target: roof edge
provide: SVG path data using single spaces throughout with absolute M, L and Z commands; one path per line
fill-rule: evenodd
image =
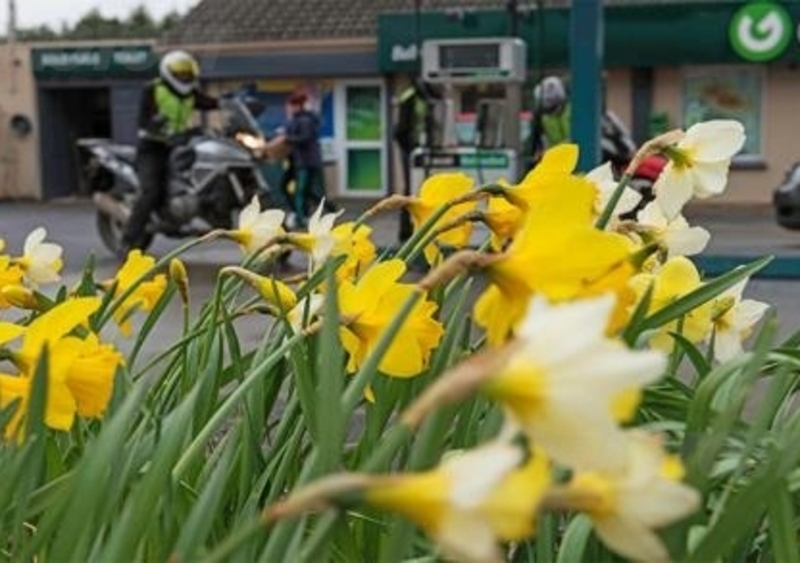
M 282 52 L 290 51 L 295 52 L 313 52 L 334 49 L 341 51 L 354 51 L 377 48 L 377 37 L 350 37 L 348 38 L 279 40 L 219 43 L 215 44 L 204 43 L 200 44 L 160 42 L 154 47 L 159 51 L 165 51 L 175 48 L 189 51 L 194 54 L 221 53 L 231 54 L 240 53 L 251 53 L 255 50 L 267 52 L 271 51 Z

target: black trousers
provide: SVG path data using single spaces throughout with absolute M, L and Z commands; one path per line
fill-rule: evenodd
M 162 205 L 166 191 L 170 150 L 167 145 L 149 141 L 141 141 L 137 151 L 137 172 L 141 188 L 140 196 L 136 201 L 133 208 L 123 236 L 123 244 L 131 248 L 139 248 L 142 244 L 142 240 L 152 213 Z

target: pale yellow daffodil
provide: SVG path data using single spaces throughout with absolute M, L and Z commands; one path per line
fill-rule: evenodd
M 669 161 L 653 186 L 656 198 L 667 217 L 671 219 L 680 213 L 685 203 L 693 197 L 705 198 L 722 193 L 725 189 L 731 160 L 743 147 L 745 140 L 744 128 L 740 122 L 733 120 L 713 120 L 698 123 L 690 127 L 683 138 L 675 145 L 664 150 L 664 154 L 669 157 Z
M 47 232 L 45 228 L 40 227 L 35 229 L 27 236 L 23 246 L 23 256 L 18 258 L 13 261 L 20 266 L 28 283 L 34 286 L 40 284 L 56 282 L 60 280 L 60 272 L 63 266 L 62 256 L 63 250 L 59 244 L 45 242 Z
M 597 189 L 597 196 L 595 200 L 594 208 L 595 214 L 599 216 L 610 203 L 610 199 L 616 190 L 618 185 L 618 180 L 615 178 L 610 161 L 586 173 L 586 179 L 592 182 Z M 611 216 L 614 217 L 630 212 L 640 203 L 642 196 L 635 190 L 627 186 L 623 190 L 622 194 L 614 209 Z
M 441 207 L 470 193 L 474 188 L 474 180 L 469 176 L 462 173 L 439 173 L 431 176 L 422 184 L 418 196 L 409 203 L 408 208 L 414 229 L 418 230 Z M 437 264 L 442 256 L 436 243 L 459 249 L 468 246 L 473 228 L 472 222 L 466 220 L 464 223 L 440 233 L 435 240 L 425 247 L 424 254 L 429 264 Z M 436 222 L 432 230 L 452 223 L 476 208 L 476 201 L 468 201 L 451 206 Z
M 551 306 L 543 299 L 535 299 L 520 326 L 515 351 L 502 369 L 484 383 L 484 392 L 504 405 L 511 417 L 531 439 L 556 461 L 570 468 L 590 469 L 617 467 L 625 452 L 626 440 L 619 424 L 630 419 L 635 411 L 642 388 L 660 377 L 666 366 L 666 357 L 660 352 L 630 350 L 618 339 L 607 337 L 606 331 L 614 306 L 614 296 L 604 296 Z
M 701 253 L 707 245 L 711 234 L 704 228 L 697 226 L 692 227 L 680 213 L 670 219 L 665 215 L 658 202 L 654 201 L 645 206 L 637 215 L 637 222 L 648 231 L 649 236 L 656 240 L 659 245 L 665 252 L 667 259 L 677 256 L 691 256 Z
M 666 563 L 670 561 L 669 553 L 655 531 L 694 513 L 700 506 L 700 495 L 692 488 L 681 482 L 683 475 L 683 466 L 678 458 L 664 452 L 657 439 L 637 431 L 628 431 L 626 449 L 623 455 L 623 469 L 612 472 L 577 472 L 568 486 L 569 491 L 566 497 L 572 496 L 575 500 L 574 508 L 584 511 L 590 518 L 597 534 L 608 547 L 619 554 L 636 561 L 645 561 L 655 563 Z
M 321 267 L 331 254 L 337 243 L 337 237 L 334 233 L 334 224 L 336 220 L 344 211 L 323 214 L 324 202 L 323 200 L 309 219 L 306 233 L 290 233 L 290 240 L 301 249 L 309 254 L 311 258 L 310 265 L 310 270 L 315 270 Z
M 755 324 L 759 322 L 769 308 L 769 304 L 755 300 L 742 298 L 748 279 L 744 279 L 715 298 L 712 303 L 712 312 L 714 351 L 714 355 L 717 360 L 722 362 L 727 361 L 743 353 L 742 341 L 750 335 Z
M 343 281 L 339 286 L 338 295 L 341 315 L 345 322 L 339 330 L 342 343 L 349 356 L 347 371 L 354 372 L 361 366 L 368 355 L 373 351 L 386 328 L 408 299 L 417 291 L 414 285 L 398 282 L 407 268 L 402 260 L 390 260 L 372 266 L 355 282 Z M 438 305 L 421 297 L 399 330 L 379 365 L 379 370 L 387 375 L 397 377 L 413 377 L 419 375 L 425 368 L 432 352 L 438 344 L 443 332 L 442 326 L 434 317 Z
M 239 214 L 238 224 L 236 229 L 228 233 L 230 237 L 237 241 L 244 252 L 248 254 L 261 250 L 264 245 L 285 233 L 283 226 L 285 219 L 285 212 L 278 209 L 272 209 L 262 210 L 258 197 L 254 195 L 251 201 Z
M 450 456 L 437 468 L 427 472 L 375 478 L 367 487 L 365 494 L 366 501 L 375 507 L 399 513 L 421 527 L 441 548 L 446 555 L 467 563 L 491 563 L 505 561 L 498 543 L 525 540 L 533 535 L 539 503 L 551 480 L 548 460 L 536 452 L 525 461 L 522 450 L 509 444 L 494 442 L 467 452 Z
M 274 306 L 280 311 L 287 312 L 294 308 L 298 304 L 298 299 L 294 291 L 286 284 L 276 279 L 260 275 L 240 267 L 227 267 L 222 270 L 222 274 L 232 274 L 241 278 L 257 291 L 262 298 L 270 304 Z

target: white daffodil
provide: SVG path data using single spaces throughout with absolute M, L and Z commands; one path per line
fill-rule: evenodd
M 611 164 L 608 162 L 590 171 L 585 178 L 592 182 L 598 189 L 598 196 L 595 201 L 594 209 L 596 214 L 600 215 L 610 202 L 611 197 L 617 188 L 618 181 L 614 176 L 612 169 Z M 642 196 L 632 188 L 626 186 L 612 214 L 612 218 L 631 211 L 639 204 Z
M 45 228 L 39 227 L 32 231 L 26 238 L 23 248 L 23 256 L 14 261 L 23 269 L 26 280 L 33 285 L 56 282 L 61 279 L 59 273 L 63 266 L 62 256 L 63 250 L 59 244 L 45 242 L 47 232 Z
M 531 537 L 534 531 L 535 517 L 541 498 L 551 482 L 548 460 L 542 455 L 533 454 L 525 462 L 523 453 L 519 448 L 503 442 L 493 442 L 476 449 L 448 457 L 438 468 L 425 472 L 375 478 L 367 487 L 365 497 L 368 503 L 378 508 L 398 512 L 424 529 L 449 557 L 459 561 L 478 563 L 498 563 L 505 560 L 498 546 L 500 542 L 518 541 Z
M 714 356 L 718 361 L 723 362 L 731 359 L 743 353 L 742 341 L 750 335 L 755 324 L 759 322 L 769 308 L 769 304 L 755 300 L 741 298 L 748 280 L 744 279 L 715 298 L 712 307 L 712 314 L 714 346 Z
M 674 218 L 692 197 L 705 198 L 722 193 L 726 186 L 731 158 L 740 151 L 745 141 L 745 133 L 742 124 L 734 120 L 712 120 L 693 125 L 676 145 L 669 147 L 664 151 L 670 160 L 654 185 L 655 196 L 668 218 Z
M 343 210 L 333 213 L 323 214 L 324 199 L 308 221 L 308 234 L 292 234 L 291 238 L 298 246 L 311 255 L 311 270 L 316 269 L 322 265 L 332 252 L 337 242 L 337 238 L 333 232 L 335 220 L 342 214 Z
M 624 459 L 626 441 L 618 423 L 631 419 L 638 404 L 642 387 L 660 377 L 666 365 L 665 354 L 655 351 L 635 351 L 628 348 L 620 341 L 606 335 L 615 300 L 610 294 L 600 297 L 551 306 L 544 299 L 538 298 L 533 301 L 519 329 L 517 350 L 502 369 L 483 384 L 486 394 L 502 403 L 527 435 L 556 461 L 574 469 L 613 469 Z
M 684 473 L 682 464 L 679 459 L 664 452 L 657 438 L 637 431 L 628 431 L 626 435 L 626 449 L 623 454 L 624 470 L 607 473 L 576 473 L 568 487 L 567 498 L 573 498 L 572 507 L 586 512 L 601 540 L 612 550 L 633 560 L 660 563 L 670 561 L 669 554 L 655 530 L 689 516 L 699 508 L 700 496 L 695 490 L 681 482 Z
M 285 212 L 278 209 L 262 210 L 257 196 L 253 196 L 251 202 L 240 212 L 237 229 L 229 232 L 230 236 L 237 241 L 246 253 L 251 253 L 261 249 L 267 243 L 285 233 L 283 226 L 285 218 Z
M 704 250 L 710 238 L 710 233 L 705 229 L 699 226 L 691 227 L 684 217 L 680 213 L 672 219 L 668 218 L 661 208 L 657 201 L 650 203 L 637 214 L 637 222 L 648 230 L 657 240 L 661 246 L 666 250 L 668 259 L 674 256 L 689 256 L 698 254 Z
M 299 301 L 288 313 L 287 317 L 291 327 L 295 334 L 299 333 L 312 319 L 318 315 L 324 303 L 324 296 L 321 294 L 311 294 Z

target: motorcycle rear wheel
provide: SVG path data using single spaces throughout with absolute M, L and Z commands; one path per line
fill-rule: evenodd
M 104 212 L 98 211 L 96 217 L 97 228 L 101 239 L 107 249 L 120 259 L 126 259 L 124 247 L 123 249 L 122 239 L 125 227 L 124 223 Z M 138 248 L 144 251 L 152 244 L 154 236 L 150 232 L 143 234 L 139 242 Z

